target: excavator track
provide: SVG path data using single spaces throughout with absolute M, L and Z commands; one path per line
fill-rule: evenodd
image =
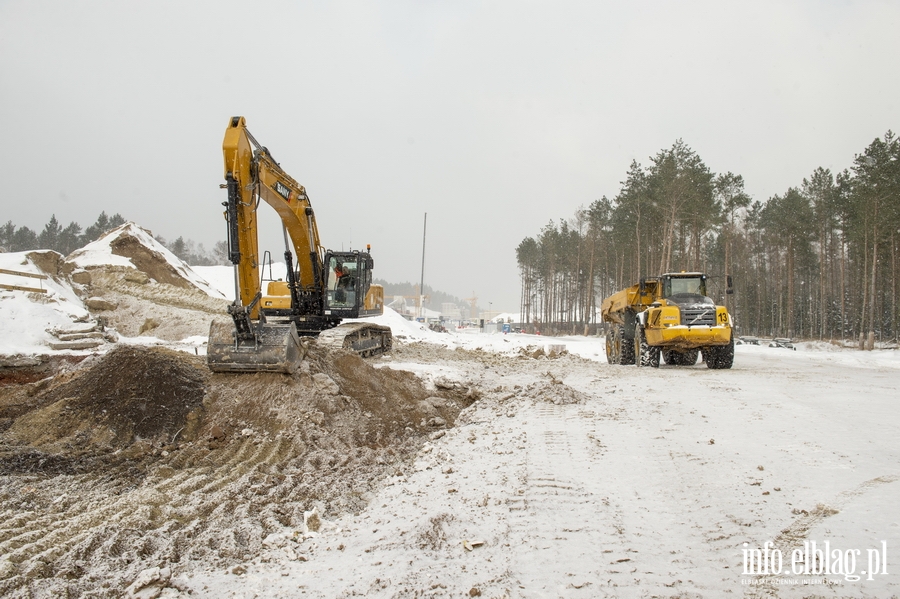
M 363 322 L 354 322 L 350 323 L 344 323 L 320 333 L 316 339 L 317 346 L 332 350 L 342 349 L 353 351 L 363 358 L 377 356 L 387 353 L 391 350 L 392 342 L 392 336 L 390 328 L 386 326 Z

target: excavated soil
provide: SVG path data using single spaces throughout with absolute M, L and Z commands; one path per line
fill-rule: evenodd
M 118 237 L 111 242 L 111 248 L 113 254 L 128 258 L 137 269 L 147 274 L 158 282 L 168 284 L 185 289 L 193 289 L 193 285 L 177 272 L 166 260 L 162 255 L 150 249 L 133 236 L 125 234 Z
M 7 423 L 0 434 L 0 556 L 0 595 L 7 597 L 118 597 L 143 569 L 157 567 L 175 569 L 229 568 L 258 553 L 268 535 L 307 532 L 317 518 L 361 511 L 386 477 L 401 475 L 411 467 L 411 459 L 432 432 L 452 425 L 461 410 L 480 394 L 471 386 L 457 381 L 429 388 L 411 373 L 373 366 L 351 353 L 325 353 L 313 345 L 298 374 L 211 374 L 200 357 L 159 348 L 121 347 L 38 382 L 0 387 L 0 422 Z
M 120 449 L 140 439 L 162 439 L 175 436 L 188 423 L 188 415 L 202 407 L 207 377 L 198 359 L 161 348 L 148 349 L 126 346 L 115 349 L 100 360 L 94 359 L 85 369 L 59 379 L 47 390 L 37 392 L 30 401 L 16 405 L 19 415 L 4 434 L 9 442 L 49 451 Z
M 107 326 L 126 337 L 148 335 L 167 341 L 179 341 L 191 336 L 208 334 L 210 317 L 226 315 L 228 300 L 213 298 L 196 288 L 184 289 L 150 280 L 171 266 L 151 268 L 145 265 L 149 272 L 139 271 L 123 266 L 102 266 L 89 268 L 90 282 L 80 287 L 83 297 L 101 297 L 116 307 L 111 310 L 94 310 L 94 315 L 103 317 Z

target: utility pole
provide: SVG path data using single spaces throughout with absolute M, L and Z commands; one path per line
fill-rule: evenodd
M 418 300 L 419 308 L 419 317 L 424 317 L 424 308 L 422 299 L 424 294 L 424 276 L 425 254 L 425 245 L 427 222 L 427 211 L 424 216 L 423 229 L 423 240 L 422 259 L 421 274 Z

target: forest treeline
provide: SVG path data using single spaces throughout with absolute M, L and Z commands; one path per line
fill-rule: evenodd
M 673 271 L 701 271 L 709 274 L 709 293 L 717 303 L 726 302 L 735 319 L 738 335 L 833 339 L 856 338 L 863 333 L 870 345 L 875 340 L 898 340 L 898 243 L 900 239 L 900 142 L 890 130 L 854 157 L 851 168 L 835 173 L 820 167 L 794 186 L 764 201 L 754 200 L 746 193 L 742 176 L 731 172 L 714 174 L 682 139 L 651 157 L 647 167 L 633 161 L 615 198 L 604 197 L 576 211 L 574 217 L 545 225 L 537 236 L 525 238 L 515 250 L 521 277 L 521 309 L 524 322 L 540 323 L 547 332 L 579 332 L 598 322 L 601 299 L 646 277 Z M 735 293 L 725 296 L 725 274 L 733 275 Z
M 14 252 L 47 249 L 56 251 L 65 256 L 95 240 L 108 231 L 123 224 L 127 221 L 118 213 L 110 217 L 103 211 L 93 224 L 84 229 L 74 221 L 63 227 L 53 215 L 41 231 L 37 232 L 27 227 L 17 227 L 11 220 L 0 227 L 0 251 Z M 154 238 L 182 260 L 191 265 L 200 266 L 230 264 L 227 260 L 227 249 L 224 241 L 217 242 L 211 250 L 207 250 L 203 245 L 180 237 L 170 242 L 158 235 Z

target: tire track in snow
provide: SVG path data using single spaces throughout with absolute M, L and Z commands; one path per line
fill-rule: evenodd
M 610 532 L 601 528 L 602 515 L 588 488 L 583 484 L 585 476 L 589 476 L 595 452 L 588 437 L 573 420 L 583 420 L 577 415 L 578 406 L 569 405 L 537 404 L 524 416 L 529 423 L 525 453 L 525 469 L 524 486 L 509 501 L 510 517 L 510 542 L 513 552 L 510 568 L 511 577 L 526 594 L 535 593 L 556 596 L 561 593 L 571 596 L 597 596 L 597 587 L 600 581 L 598 568 L 601 563 L 601 540 Z M 548 564 L 565 564 L 562 568 L 548 569 Z
M 225 449 L 217 466 L 190 467 L 172 472 L 168 477 L 160 475 L 158 470 L 137 487 L 127 484 L 109 482 L 120 469 L 70 477 L 69 486 L 73 491 L 48 501 L 49 509 L 20 513 L 5 521 L 0 531 L 0 557 L 20 567 L 26 576 L 65 555 L 88 562 L 96 556 L 116 557 L 122 544 L 133 546 L 137 537 L 145 536 L 147 551 L 155 551 L 159 536 L 181 535 L 187 528 L 194 535 L 207 528 L 206 516 L 217 507 L 231 486 L 239 485 L 260 468 L 283 463 L 293 455 L 293 444 L 285 438 L 262 442 L 246 439 Z M 184 448 L 179 456 L 182 461 L 194 462 L 192 454 L 203 457 L 208 452 L 202 447 Z M 44 494 L 45 490 L 36 481 L 35 492 Z

